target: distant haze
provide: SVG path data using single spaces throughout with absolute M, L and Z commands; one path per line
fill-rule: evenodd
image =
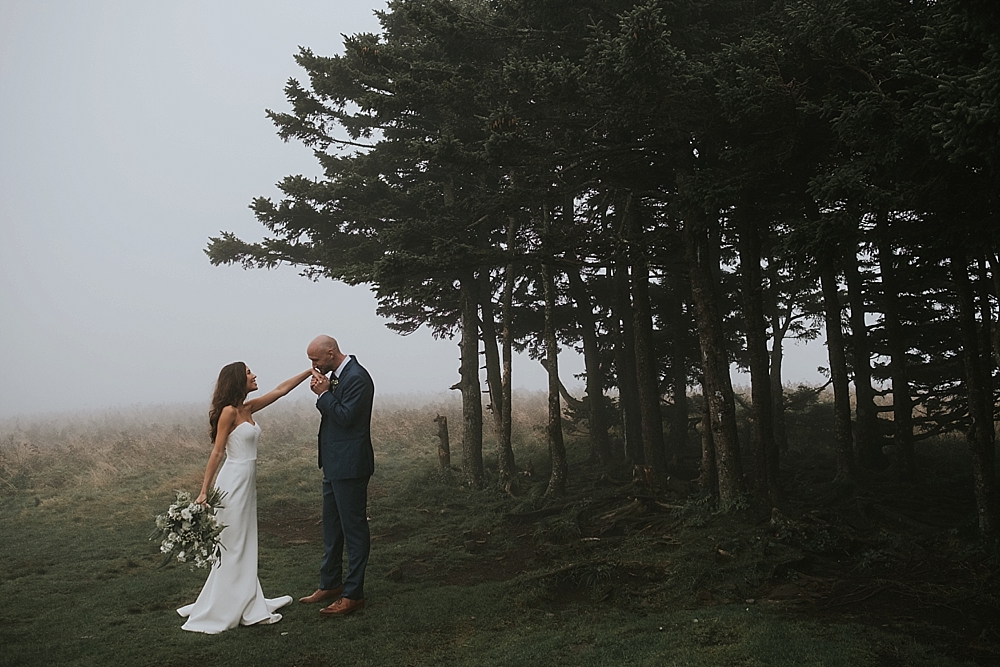
M 458 380 L 458 341 L 436 341 L 424 330 L 403 338 L 386 329 L 367 288 L 306 280 L 290 267 L 264 272 L 211 266 L 203 252 L 209 237 L 225 229 L 251 241 L 261 238 L 264 231 L 247 207 L 254 196 L 279 196 L 273 184 L 289 173 L 319 174 L 310 149 L 278 139 L 264 109 L 286 110 L 283 88 L 289 77 L 303 78 L 292 57 L 302 44 L 323 55 L 342 51 L 342 34 L 379 30 L 373 11 L 384 3 L 287 1 L 193 2 L 3 0 L 0 4 L 0 416 L 130 405 L 207 401 L 220 366 L 242 359 L 257 373 L 264 391 L 307 366 L 304 347 L 319 332 L 333 335 L 370 370 L 381 393 L 442 392 Z M 823 347 L 790 347 L 786 379 L 818 383 Z M 514 386 L 535 389 L 546 386 L 540 364 L 518 357 L 514 369 Z M 564 382 L 573 388 L 583 365 L 576 354 L 561 356 Z

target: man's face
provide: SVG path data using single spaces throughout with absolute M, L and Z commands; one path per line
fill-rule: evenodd
M 322 373 L 328 373 L 336 369 L 333 364 L 334 352 L 332 348 L 310 347 L 307 351 L 307 355 L 313 366 L 316 370 Z

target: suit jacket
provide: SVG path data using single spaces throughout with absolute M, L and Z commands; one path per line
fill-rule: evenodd
M 319 433 L 319 465 L 327 479 L 349 479 L 367 477 L 374 473 L 374 456 L 371 437 L 371 418 L 374 394 L 374 384 L 367 370 L 359 364 L 354 356 L 350 354 L 350 360 L 342 371 L 336 388 L 318 397 L 316 405 L 322 416 Z

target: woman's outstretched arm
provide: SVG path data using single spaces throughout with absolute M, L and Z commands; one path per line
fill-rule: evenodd
M 265 394 L 245 402 L 251 413 L 255 412 L 273 403 L 280 398 L 286 395 L 312 374 L 312 368 L 291 378 L 279 384 L 276 388 Z

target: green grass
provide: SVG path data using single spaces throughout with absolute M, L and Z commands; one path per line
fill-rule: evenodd
M 590 489 L 564 499 L 565 508 L 541 519 L 514 521 L 510 518 L 546 506 L 528 486 L 517 500 L 495 491 L 466 490 L 457 471 L 437 471 L 433 415 L 447 410 L 453 424 L 459 423 L 453 402 L 380 411 L 376 430 L 378 470 L 372 481 L 371 525 L 374 538 L 363 612 L 344 618 L 323 618 L 316 607 L 293 603 L 277 625 L 238 628 L 215 636 L 184 632 L 176 608 L 195 599 L 206 575 L 175 564 L 161 569 L 155 545 L 147 540 L 153 516 L 167 507 L 174 488 L 196 489 L 208 452 L 197 417 L 147 428 L 141 415 L 124 428 L 78 426 L 76 431 L 39 426 L 10 430 L 0 455 L 0 665 L 332 665 L 568 665 L 915 666 L 964 665 L 916 642 L 911 636 L 861 624 L 820 622 L 745 598 L 774 575 L 774 551 L 737 526 L 737 520 L 694 504 L 641 528 L 627 522 L 597 539 L 581 540 L 579 524 L 625 503 L 620 487 L 588 477 L 581 463 L 586 447 L 571 440 L 572 474 Z M 294 406 L 260 417 L 265 432 L 258 472 L 261 535 L 259 576 L 266 596 L 305 595 L 315 589 L 321 548 L 319 524 L 320 474 L 315 464 L 315 419 L 308 407 Z M 525 415 L 518 458 L 543 469 L 545 450 Z M 708 581 L 717 598 L 707 603 L 692 595 Z M 719 548 L 734 555 L 731 561 L 717 562 Z

